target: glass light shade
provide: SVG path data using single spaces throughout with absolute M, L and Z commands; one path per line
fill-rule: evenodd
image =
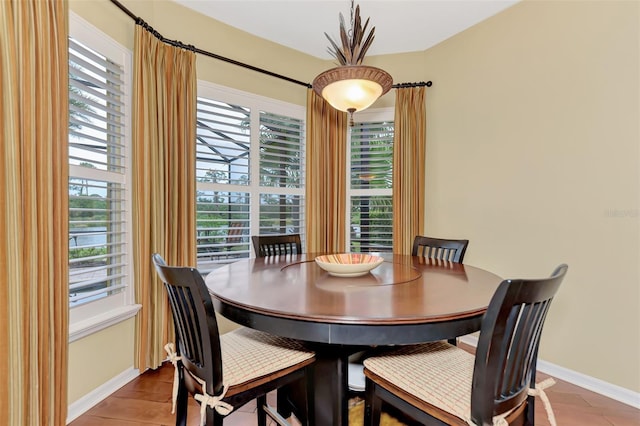
M 376 82 L 368 80 L 356 79 L 349 79 L 337 81 L 326 86 L 322 92 L 322 97 L 328 101 L 333 107 L 341 111 L 347 112 L 351 110 L 358 111 L 364 110 L 373 104 L 382 95 L 382 86 Z
M 392 78 L 388 73 L 378 68 L 361 65 L 355 66 L 343 66 L 331 69 L 320 74 L 314 79 L 313 88 L 316 93 L 321 96 L 335 108 L 345 112 L 354 112 L 363 110 L 369 107 L 381 96 L 390 90 L 392 83 Z

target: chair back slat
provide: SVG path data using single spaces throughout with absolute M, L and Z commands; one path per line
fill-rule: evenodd
M 502 282 L 493 296 L 483 320 L 476 355 L 473 378 L 471 405 L 471 418 L 477 424 L 492 424 L 494 416 L 504 413 L 522 404 L 528 396 L 527 392 L 530 386 L 535 386 L 535 374 L 537 355 L 543 326 L 551 303 L 567 271 L 567 265 L 560 265 L 549 278 L 534 280 L 506 280 Z
M 301 254 L 302 252 L 301 241 L 300 234 L 288 234 L 284 235 L 276 235 L 252 236 L 252 241 L 256 255 L 256 257 L 264 257 L 282 255 Z
M 185 291 L 178 287 L 174 287 L 165 283 L 165 289 L 167 292 L 173 318 L 175 331 L 177 338 L 177 344 L 179 353 L 189 358 L 197 365 L 201 365 L 202 354 L 198 351 L 194 349 L 194 344 L 195 334 L 199 333 L 199 329 L 195 331 L 189 320 L 190 314 L 186 313 Z M 186 289 L 187 293 L 190 290 Z
M 539 328 L 534 327 L 535 324 L 541 324 L 539 315 L 543 313 L 543 309 L 538 309 L 544 305 L 535 304 L 531 305 L 520 305 L 514 307 L 510 316 L 517 317 L 511 343 L 505 345 L 505 349 L 508 353 L 506 360 L 506 366 L 503 372 L 503 379 L 496 382 L 497 386 L 496 393 L 500 392 L 504 395 L 509 395 L 514 394 L 526 387 L 529 383 L 530 379 L 526 374 L 532 370 L 530 368 L 532 359 L 529 355 L 534 350 L 534 346 L 539 337 Z
M 470 240 L 458 240 L 434 238 L 425 236 L 415 236 L 412 251 L 412 255 L 458 263 L 462 263 L 469 241 Z
M 165 261 L 157 254 L 153 254 L 153 262 L 167 292 L 175 327 L 176 343 L 176 349 L 181 358 L 181 363 L 184 368 L 193 375 L 203 379 L 207 385 L 207 391 L 210 395 L 219 394 L 222 389 L 222 361 L 218 327 L 214 308 L 210 295 L 202 277 L 197 268 L 166 266 Z
M 204 363 L 204 349 L 202 343 L 200 325 L 197 319 L 196 303 L 189 287 L 174 287 L 168 284 L 165 284 L 168 294 L 171 294 L 170 301 L 174 317 L 174 321 L 180 349 L 180 354 L 188 359 L 197 366 L 202 367 Z

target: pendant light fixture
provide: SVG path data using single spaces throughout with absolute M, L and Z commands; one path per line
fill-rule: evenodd
M 372 66 L 362 65 L 364 57 L 374 38 L 375 26 L 365 38 L 365 34 L 369 21 L 368 17 L 363 27 L 361 22 L 359 5 L 357 5 L 354 12 L 354 1 L 351 0 L 351 29 L 347 31 L 342 13 L 339 14 L 341 47 L 325 32 L 325 35 L 331 44 L 327 51 L 339 62 L 339 66 L 325 71 L 316 77 L 312 84 L 314 91 L 336 109 L 350 113 L 350 125 L 353 125 L 353 113 L 368 108 L 381 96 L 389 91 L 393 83 L 392 77 L 385 71 Z

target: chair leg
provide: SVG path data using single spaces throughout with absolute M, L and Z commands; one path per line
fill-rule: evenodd
M 256 398 L 257 406 L 257 420 L 258 426 L 266 426 L 266 415 L 264 407 L 265 407 L 267 403 L 266 399 L 266 395 L 261 395 Z
M 223 426 L 223 424 L 225 416 L 223 416 L 218 413 L 213 409 L 207 408 L 207 413 L 206 426 L 212 425 L 213 426 Z
M 283 418 L 288 419 L 293 413 L 302 424 L 307 424 L 307 415 L 308 411 L 307 406 L 307 401 L 306 397 L 308 393 L 306 388 L 308 380 L 300 379 L 283 386 L 277 390 L 277 411 Z
M 535 396 L 527 396 L 527 403 L 525 420 L 524 422 L 525 426 L 533 426 L 535 423 Z M 533 363 L 531 369 L 530 388 L 535 389 L 536 384 L 537 362 L 537 351 L 533 358 Z
M 380 424 L 381 410 L 382 402 L 380 398 L 376 397 L 375 392 L 375 384 L 366 378 L 365 391 L 364 425 L 365 426 L 377 426 Z
M 535 397 L 533 396 L 529 396 L 528 395 L 526 404 L 527 404 L 525 411 L 524 425 L 527 426 L 534 426 L 535 424 L 535 404 L 534 406 Z
M 176 402 L 176 426 L 187 426 L 187 413 L 188 399 L 189 395 L 187 390 L 184 384 L 183 377 L 184 371 L 180 368 L 178 373 L 179 375 L 178 390 Z
M 292 409 L 291 398 L 293 390 L 289 385 L 284 385 L 276 391 L 277 399 L 277 410 L 280 415 L 285 418 L 289 418 L 291 416 L 293 408 Z
M 315 379 L 313 366 L 307 366 L 305 374 L 306 378 L 306 390 L 305 395 L 306 395 L 304 419 L 300 419 L 303 425 L 310 426 L 315 426 L 315 419 L 314 415 L 315 411 Z

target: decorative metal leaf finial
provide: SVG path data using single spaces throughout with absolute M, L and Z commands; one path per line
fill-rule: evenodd
M 374 26 L 364 40 L 364 37 L 369 21 L 368 17 L 363 27 L 360 16 L 360 8 L 357 4 L 354 15 L 352 8 L 351 30 L 347 31 L 342 13 L 339 14 L 341 47 L 325 32 L 325 35 L 331 44 L 328 48 L 328 52 L 338 61 L 340 65 L 360 65 L 374 38 L 375 30 Z

